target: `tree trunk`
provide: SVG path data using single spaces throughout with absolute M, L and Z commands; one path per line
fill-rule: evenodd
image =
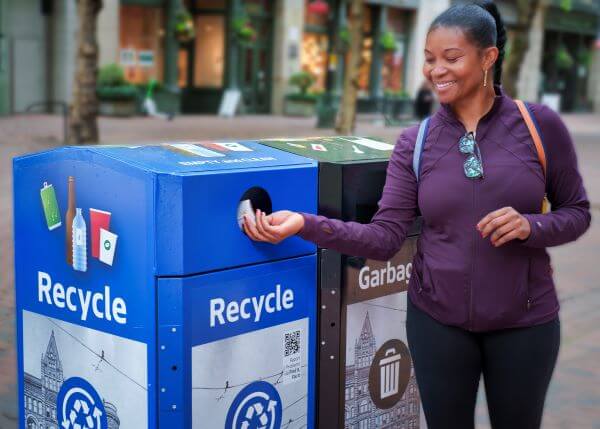
M 350 13 L 348 19 L 349 38 L 350 40 L 342 98 L 336 125 L 336 133 L 344 135 L 352 134 L 355 126 L 356 110 L 356 104 L 359 85 L 358 79 L 359 75 L 359 70 L 362 58 L 361 58 L 363 39 L 363 34 L 362 27 L 364 11 L 364 0 L 351 0 L 350 5 Z
M 514 35 L 511 46 L 509 55 L 503 69 L 503 86 L 507 94 L 514 98 L 518 97 L 517 90 L 517 83 L 522 63 L 529 46 L 529 33 L 532 22 L 536 12 L 541 6 L 540 0 L 517 0 L 517 24 L 514 30 Z
M 73 144 L 92 143 L 98 143 L 98 131 L 97 122 L 98 102 L 96 96 L 96 82 L 98 67 L 98 47 L 96 35 L 97 16 L 102 7 L 102 0 L 77 0 L 78 25 L 76 62 L 70 117 L 69 143 Z

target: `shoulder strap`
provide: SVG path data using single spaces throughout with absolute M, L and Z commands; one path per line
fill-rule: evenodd
M 427 134 L 430 118 L 431 117 L 427 117 L 420 124 L 413 155 L 413 170 L 418 183 L 420 176 L 420 164 L 423 147 Z
M 543 172 L 545 178 L 547 175 L 547 165 L 545 152 L 540 134 L 539 128 L 530 109 L 528 105 L 521 100 L 514 100 L 517 105 L 524 120 L 528 128 L 534 143 L 538 156 L 539 161 L 542 167 Z

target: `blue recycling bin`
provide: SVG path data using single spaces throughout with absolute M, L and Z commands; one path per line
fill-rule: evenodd
M 234 429 L 314 427 L 317 275 L 315 246 L 295 236 L 276 246 L 250 241 L 241 230 L 237 219 L 248 205 L 268 212 L 283 208 L 314 213 L 317 208 L 317 162 L 252 142 L 208 142 L 139 146 L 68 147 L 14 159 L 14 219 L 20 426 L 58 429 L 171 428 L 230 428 Z

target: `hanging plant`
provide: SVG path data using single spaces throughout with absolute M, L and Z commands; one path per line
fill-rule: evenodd
M 556 64 L 559 69 L 566 70 L 572 68 L 573 64 L 574 64 L 574 60 L 572 56 L 569 52 L 564 45 L 561 45 L 556 53 Z
M 233 27 L 234 35 L 238 42 L 242 45 L 249 46 L 253 45 L 257 38 L 257 33 L 250 21 L 247 17 L 244 16 L 234 19 L 233 23 Z
M 382 49 L 387 52 L 394 52 L 396 49 L 396 43 L 395 34 L 391 31 L 388 30 L 383 33 L 380 38 L 379 42 Z
M 338 32 L 337 45 L 337 50 L 340 52 L 345 52 L 349 48 L 350 42 L 350 35 L 348 27 L 344 26 L 341 26 Z
M 177 40 L 181 43 L 185 43 L 189 42 L 194 39 L 195 35 L 195 31 L 193 19 L 192 15 L 186 10 L 181 10 L 176 14 L 175 25 L 175 36 Z

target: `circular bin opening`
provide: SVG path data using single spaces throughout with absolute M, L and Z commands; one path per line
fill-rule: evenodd
M 256 210 L 260 210 L 268 215 L 272 213 L 272 201 L 267 191 L 260 187 L 252 187 L 243 194 L 238 205 L 237 218 L 239 227 L 243 230 L 242 223 L 243 225 L 243 215 L 246 213 L 250 214 L 251 218 L 254 219 Z

